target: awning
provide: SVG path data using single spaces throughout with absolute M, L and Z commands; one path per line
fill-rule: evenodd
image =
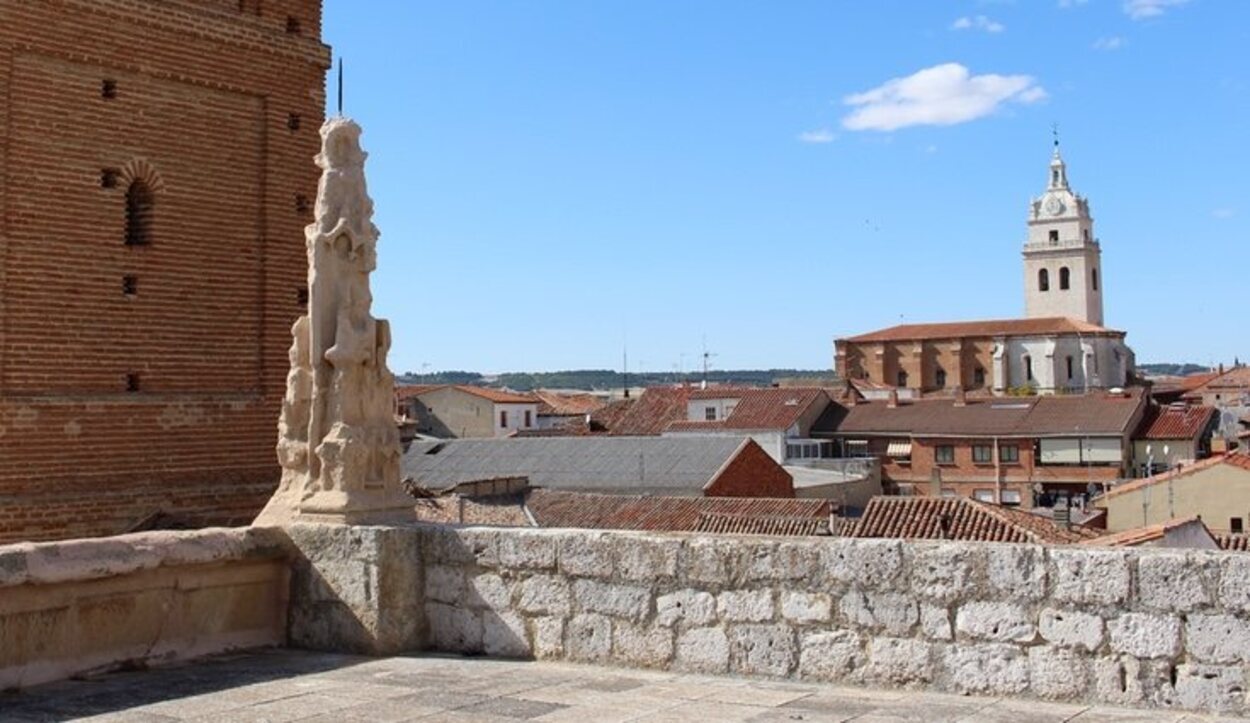
M 910 457 L 912 445 L 910 441 L 898 441 L 894 442 L 890 442 L 887 449 L 887 456 L 894 457 Z

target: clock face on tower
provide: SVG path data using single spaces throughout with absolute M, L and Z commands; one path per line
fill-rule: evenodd
M 1064 204 L 1059 198 L 1052 196 L 1045 202 L 1045 210 L 1051 215 L 1056 216 L 1060 214 L 1064 211 Z

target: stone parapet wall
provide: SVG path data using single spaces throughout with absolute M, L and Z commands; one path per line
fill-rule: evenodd
M 841 539 L 783 540 L 766 538 L 659 535 L 616 532 L 429 527 L 412 530 L 412 544 L 422 545 L 424 610 L 430 648 L 456 652 L 555 659 L 706 673 L 725 673 L 1073 701 L 1245 712 L 1250 654 L 1250 555 L 1230 553 L 1040 547 L 1025 545 Z
M 120 665 L 145 665 L 195 657 L 227 650 L 285 643 L 290 564 L 282 538 L 266 531 L 243 528 L 144 533 L 107 538 L 0 546 L 0 690 L 27 686 Z

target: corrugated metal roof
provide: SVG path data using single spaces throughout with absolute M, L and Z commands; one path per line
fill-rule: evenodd
M 537 489 L 530 491 L 526 499 L 527 508 L 541 527 L 549 527 L 666 531 L 698 531 L 701 525 L 719 524 L 714 521 L 703 521 L 708 515 L 770 521 L 787 520 L 794 523 L 757 522 L 756 528 L 773 530 L 766 534 L 809 534 L 805 530 L 819 522 L 828 523 L 831 507 L 831 501 L 820 499 L 743 498 L 711 497 L 682 497 L 609 495 Z
M 462 439 L 412 444 L 402 458 L 403 475 L 420 486 L 431 489 L 443 489 L 462 482 L 505 476 L 527 476 L 532 486 L 599 491 L 620 490 L 698 494 L 745 444 L 755 444 L 744 437 L 639 437 L 576 436 L 570 437 L 483 439 Z

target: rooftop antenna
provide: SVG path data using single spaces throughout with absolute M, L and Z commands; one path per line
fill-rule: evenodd
M 341 55 L 338 60 L 337 94 L 337 109 L 339 118 L 343 116 L 343 60 Z
M 630 393 L 628 377 L 628 364 L 627 345 L 623 343 L 623 361 L 622 372 L 623 394 L 623 398 L 627 399 L 630 398 Z
M 709 352 L 707 348 L 706 335 L 703 338 L 702 363 L 702 388 L 706 389 L 708 384 L 708 377 L 710 361 L 716 354 Z

